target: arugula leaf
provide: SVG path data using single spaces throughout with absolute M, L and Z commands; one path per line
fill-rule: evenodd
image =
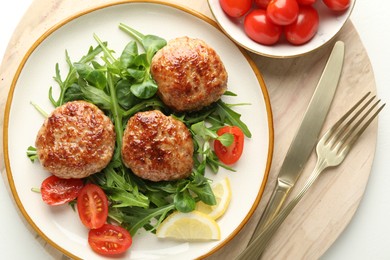
M 56 101 L 52 94 L 52 87 L 49 88 L 49 99 L 53 105 L 53 106 L 57 107 L 63 105 L 65 102 L 65 94 L 68 88 L 78 81 L 75 67 L 74 67 L 67 51 L 65 51 L 66 62 L 69 66 L 69 70 L 64 82 L 61 77 L 61 74 L 58 62 L 55 67 L 55 74 L 54 79 L 58 84 L 60 88 L 60 93 L 59 97 Z M 99 45 L 97 48 L 90 47 L 88 53 L 80 59 L 80 63 L 85 63 L 93 60 L 102 50 Z
M 119 209 L 117 208 L 109 208 L 109 218 L 113 219 L 129 230 L 130 233 L 133 237 L 139 229 L 148 225 L 152 227 L 150 231 L 156 229 L 161 222 L 165 219 L 168 214 L 174 210 L 175 206 L 172 204 L 168 204 L 161 207 L 152 208 L 148 208 L 128 207 Z M 151 225 L 151 220 L 157 219 L 157 223 Z
M 220 100 L 217 103 L 217 111 L 221 117 L 227 121 L 230 125 L 234 125 L 239 127 L 243 131 L 244 135 L 250 138 L 252 135 L 249 129 L 245 123 L 241 121 L 240 117 L 242 116 L 230 108 L 227 104 Z

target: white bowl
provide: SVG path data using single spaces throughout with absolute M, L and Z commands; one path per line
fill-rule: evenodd
M 264 56 L 276 58 L 287 58 L 300 56 L 311 52 L 319 48 L 327 43 L 336 36 L 349 18 L 355 4 L 355 0 L 351 0 L 350 8 L 342 13 L 337 13 L 330 10 L 326 7 L 322 0 L 318 0 L 314 5 L 318 12 L 320 21 L 318 30 L 315 36 L 308 42 L 302 45 L 293 45 L 282 39 L 274 45 L 270 46 L 259 44 L 248 37 L 244 31 L 243 24 L 244 18 L 236 19 L 229 18 L 222 9 L 218 0 L 208 0 L 209 7 L 216 21 L 224 32 L 235 42 L 242 47 L 254 53 Z

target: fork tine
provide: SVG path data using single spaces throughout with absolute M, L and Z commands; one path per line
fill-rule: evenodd
M 340 130 L 337 136 L 338 139 L 341 140 L 340 143 L 344 143 L 356 128 L 361 124 L 364 119 L 374 108 L 379 102 L 379 101 L 369 108 L 369 110 L 362 116 L 358 122 L 354 123 L 355 120 L 359 117 L 372 101 L 373 99 L 374 101 L 375 96 L 373 96 L 356 112 L 354 114 L 343 126 Z
M 375 96 L 372 97 L 356 112 L 354 114 L 346 123 L 343 123 L 346 118 L 350 116 L 355 109 L 365 100 L 370 93 L 370 91 L 350 109 L 336 124 L 341 125 L 334 136 L 333 140 L 341 140 L 334 144 L 339 152 L 337 153 L 348 153 L 350 149 L 355 142 L 379 113 L 383 108 L 385 104 L 379 107 L 370 118 L 366 121 L 364 125 L 360 127 L 363 122 L 369 115 L 377 106 L 380 102 L 380 100 L 376 101 L 373 105 L 371 105 L 365 113 L 364 111 L 375 98 Z M 356 123 L 355 120 L 360 116 L 360 118 Z M 359 115 L 363 114 L 362 116 Z
M 343 128 L 341 125 L 363 101 L 369 96 L 371 92 L 368 92 L 349 110 L 327 131 L 323 139 L 325 140 L 325 143 L 328 143 L 332 140 L 337 140 L 345 128 L 345 123 Z
M 361 135 L 376 117 L 384 107 L 386 105 L 385 103 L 380 106 L 371 116 L 372 117 L 368 118 L 364 125 L 362 125 L 359 129 L 359 126 L 380 102 L 380 100 L 377 101 L 377 102 L 373 104 L 370 108 L 362 117 L 359 121 L 354 127 L 356 127 L 354 131 L 351 131 L 346 135 L 345 140 L 346 140 L 343 146 L 343 150 L 342 151 L 346 150 L 347 151 L 350 149 L 355 142 Z

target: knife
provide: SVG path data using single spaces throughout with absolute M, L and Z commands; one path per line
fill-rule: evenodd
M 294 186 L 300 175 L 304 165 L 308 159 L 316 143 L 334 96 L 340 77 L 343 65 L 345 48 L 345 44 L 341 41 L 337 41 L 334 46 L 323 71 L 314 93 L 307 108 L 300 126 L 290 146 L 279 172 L 274 190 L 258 224 L 251 238 L 250 243 L 274 217 L 280 210 L 289 193 Z

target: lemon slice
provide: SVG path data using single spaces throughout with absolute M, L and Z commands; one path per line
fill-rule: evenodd
M 226 176 L 223 180 L 213 184 L 212 187 L 216 200 L 217 204 L 215 205 L 208 205 L 202 202 L 197 202 L 195 210 L 199 211 L 209 216 L 214 219 L 217 219 L 223 215 L 226 211 L 229 205 L 231 198 L 231 191 L 230 182 L 229 180 Z
M 188 213 L 176 212 L 173 213 L 164 220 L 159 226 L 156 231 L 157 237 L 162 238 L 170 238 L 178 240 L 193 241 L 220 240 L 220 230 L 219 226 L 216 221 L 205 214 L 197 211 L 193 211 Z

